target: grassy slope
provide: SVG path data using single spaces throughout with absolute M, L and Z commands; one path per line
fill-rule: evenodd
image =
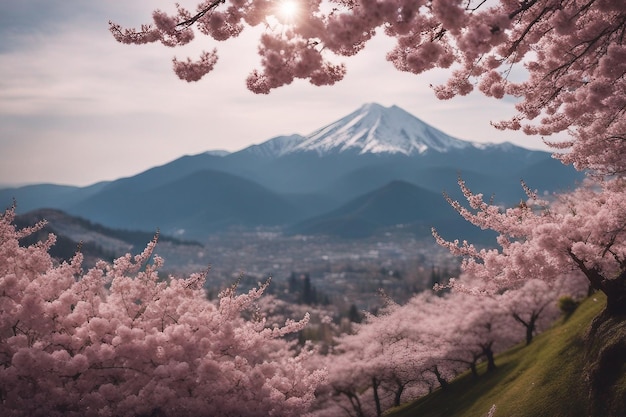
M 553 328 L 536 337 L 530 346 L 518 346 L 496 357 L 497 370 L 489 375 L 484 374 L 485 366 L 479 367 L 480 377 L 474 380 L 468 372 L 455 379 L 446 392 L 438 390 L 429 395 L 390 411 L 386 416 L 395 417 L 484 417 L 494 403 L 497 408 L 495 417 L 583 417 L 587 415 L 587 395 L 582 385 L 581 377 L 584 355 L 582 338 L 592 319 L 601 311 L 605 304 L 604 295 L 598 294 L 585 301 L 568 320 L 559 320 Z

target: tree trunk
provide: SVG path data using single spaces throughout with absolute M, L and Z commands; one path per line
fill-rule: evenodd
M 446 390 L 447 389 L 449 385 L 447 381 L 442 376 L 438 369 L 439 368 L 435 365 L 432 371 L 435 375 L 440 385 L 442 390 Z
M 377 417 L 381 417 L 382 416 L 382 412 L 379 395 L 378 392 L 378 388 L 381 382 L 377 380 L 376 377 L 372 377 L 372 383 L 374 398 L 376 409 Z
M 487 360 L 487 372 L 490 372 L 495 370 L 496 368 L 493 349 L 492 351 L 491 347 L 491 342 L 490 344 L 483 346 L 483 353 L 485 357 Z
M 526 330 L 526 343 L 527 347 L 532 341 L 533 337 L 533 330 L 531 327 L 527 327 Z
M 471 363 L 470 366 L 471 373 L 473 378 L 477 378 L 478 377 L 477 366 L 476 368 L 476 363 L 475 361 Z
M 337 389 L 336 391 L 341 394 L 344 394 L 349 399 L 350 403 L 353 408 L 355 412 L 356 417 L 365 417 L 360 401 L 357 394 L 354 393 L 347 390 L 343 390 Z M 348 411 L 347 406 L 344 410 Z
M 533 312 L 530 319 L 529 324 L 526 328 L 526 345 L 529 345 L 532 341 L 536 326 L 536 321 L 538 317 L 539 316 L 534 313 L 536 312 Z
M 602 284 L 602 291 L 607 295 L 607 305 L 606 309 L 608 314 L 613 317 L 626 316 L 626 271 L 623 271 L 619 276 L 614 279 L 605 279 Z
M 525 327 L 526 339 L 526 345 L 529 345 L 532 341 L 535 330 L 536 324 L 536 320 L 538 319 L 541 309 L 539 312 L 533 311 L 530 318 L 528 322 L 524 320 L 516 313 L 512 314 L 513 318 L 520 323 Z
M 405 386 L 405 385 L 399 382 L 397 382 L 397 388 L 394 395 L 394 406 L 396 406 L 396 407 L 401 405 L 401 399 Z
M 579 268 L 585 275 L 589 281 L 590 286 L 605 293 L 607 300 L 606 312 L 609 316 L 616 317 L 626 315 L 626 269 L 622 270 L 618 276 L 612 279 L 606 278 L 601 272 L 599 268 L 595 266 L 590 268 L 586 266 L 584 262 L 573 254 L 569 249 L 569 254 Z

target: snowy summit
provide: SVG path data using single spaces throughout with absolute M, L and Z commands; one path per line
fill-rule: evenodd
M 299 152 L 317 152 L 320 156 L 345 152 L 360 154 L 402 154 L 412 156 L 431 151 L 443 153 L 453 150 L 472 148 L 486 149 L 494 144 L 476 143 L 457 139 L 431 126 L 397 106 L 385 107 L 375 103 L 368 103 L 352 113 L 306 136 L 295 134 L 287 136 L 278 136 L 260 144 L 248 147 L 244 151 L 267 157 L 278 157 Z
M 439 152 L 445 152 L 451 149 L 462 149 L 473 145 L 469 142 L 456 139 L 427 124 L 399 107 L 393 106 L 387 108 L 374 103 L 364 105 L 354 112 L 343 118 L 308 135 L 304 141 L 290 151 L 316 151 L 321 154 L 333 152 L 355 151 L 362 154 L 367 153 L 400 153 L 408 155 L 423 153 L 429 149 Z

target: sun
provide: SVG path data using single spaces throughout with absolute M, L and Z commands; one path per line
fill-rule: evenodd
M 295 18 L 298 12 L 298 5 L 296 1 L 292 0 L 282 0 L 279 5 L 278 9 L 280 14 L 282 18 L 287 20 L 291 20 Z

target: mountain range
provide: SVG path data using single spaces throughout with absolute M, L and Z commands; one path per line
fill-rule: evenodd
M 475 143 L 454 138 L 438 130 L 396 106 L 386 108 L 374 103 L 364 105 L 352 113 L 308 135 L 279 136 L 236 152 L 210 151 L 201 154 L 185 156 L 131 177 L 80 187 L 41 184 L 0 190 L 0 203 L 9 206 L 14 198 L 20 213 L 42 208 L 53 208 L 113 228 L 154 232 L 157 228 L 166 234 L 193 239 L 234 227 L 252 228 L 261 226 L 280 227 L 287 233 L 312 234 L 320 233 L 352 237 L 367 236 L 401 224 L 418 235 L 429 234 L 431 225 L 453 233 L 467 226 L 440 195 L 444 190 L 454 198 L 461 198 L 456 181 L 460 174 L 473 191 L 495 196 L 495 201 L 504 205 L 516 204 L 525 196 L 518 182 L 522 179 L 541 193 L 572 188 L 584 175 L 552 158 L 547 152 L 529 150 L 508 143 L 494 144 Z
M 154 233 L 146 232 L 111 229 L 65 213 L 55 209 L 38 209 L 16 216 L 15 225 L 19 228 L 29 227 L 41 221 L 46 220 L 45 226 L 29 236 L 22 238 L 22 243 L 29 245 L 39 241 L 45 241 L 50 233 L 55 233 L 57 242 L 51 247 L 49 254 L 53 257 L 60 260 L 69 261 L 75 254 L 79 247 L 84 258 L 83 267 L 93 267 L 99 258 L 110 262 L 118 257 L 128 253 L 136 254 L 142 251 L 154 237 Z M 202 247 L 199 242 L 181 240 L 162 235 L 159 240 L 160 247 Z

